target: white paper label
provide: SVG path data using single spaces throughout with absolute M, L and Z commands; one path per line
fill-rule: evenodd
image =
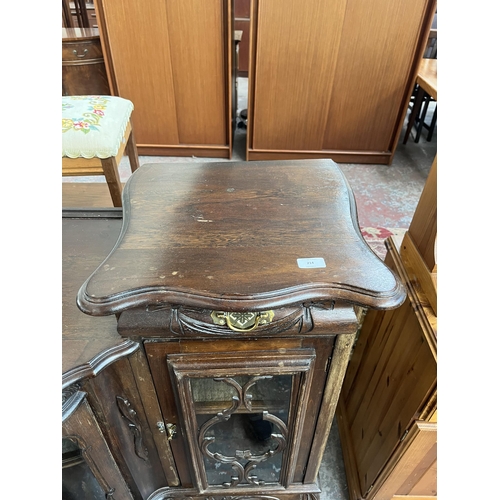
M 325 268 L 326 264 L 323 258 L 301 258 L 297 259 L 298 268 Z

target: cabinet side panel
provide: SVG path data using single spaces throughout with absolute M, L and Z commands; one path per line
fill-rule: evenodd
M 432 272 L 436 264 L 435 258 L 434 247 L 437 234 L 437 156 L 434 160 L 425 185 L 419 201 L 408 230 L 428 269 Z
M 323 144 L 324 149 L 388 151 L 399 113 L 404 98 L 422 24 L 427 0 L 417 0 L 410 2 L 399 0 L 374 0 L 369 2 L 358 0 L 350 0 L 347 6 L 328 117 L 329 117 Z
M 226 80 L 226 70 L 225 42 L 227 35 L 227 28 L 224 24 L 223 5 L 226 3 L 219 0 L 169 0 L 166 5 L 174 87 L 176 96 L 179 139 L 181 144 L 226 145 L 227 128 L 225 111 L 228 105 L 224 91 L 227 87 Z
M 179 341 L 169 341 L 171 342 L 151 343 L 145 343 L 144 345 L 156 392 L 165 424 L 172 424 L 179 425 L 179 416 L 177 411 L 173 389 L 166 361 L 166 356 L 171 353 L 175 353 L 179 352 Z M 192 482 L 188 455 L 184 446 L 184 440 L 179 431 L 177 437 L 171 440 L 170 444 L 181 486 L 189 488 L 192 487 Z
M 422 405 L 435 390 L 436 382 L 436 367 L 435 360 L 426 341 L 422 335 L 420 345 L 416 342 L 414 346 L 415 353 L 411 356 L 407 356 L 407 363 L 405 367 L 399 364 L 394 367 L 394 375 L 390 380 L 390 384 L 397 384 L 397 389 L 391 401 L 383 400 L 385 392 L 382 386 L 376 395 L 376 400 L 381 401 L 384 408 L 384 417 L 368 426 L 368 431 L 370 443 L 363 458 L 360 462 L 360 468 L 366 471 L 371 485 L 379 472 L 381 463 L 378 462 L 381 457 L 388 456 L 391 451 L 391 444 L 403 438 L 405 431 L 421 409 Z
M 354 374 L 348 372 L 350 383 L 348 393 L 344 392 L 343 422 L 348 430 L 352 455 L 355 459 L 358 478 L 362 492 L 366 492 L 373 483 L 393 452 L 414 417 L 420 410 L 435 386 L 436 378 L 436 364 L 408 298 L 404 305 L 396 310 L 384 312 L 382 321 L 373 321 L 371 317 L 381 315 L 376 311 L 368 311 L 359 339 L 362 344 L 362 360 L 356 360 Z M 353 361 L 358 357 L 355 346 Z
M 147 144 L 179 144 L 174 88 L 173 84 L 166 8 L 165 1 L 153 0 L 146 2 L 136 2 L 132 0 L 123 0 L 119 2 L 103 0 L 102 4 L 118 95 L 131 100 L 134 104 L 133 120 L 135 137 L 138 145 Z
M 321 149 L 337 55 L 346 0 L 318 0 L 314 2 L 305 2 L 301 0 L 276 0 L 259 2 L 257 26 L 254 103 L 252 131 L 253 135 L 253 148 L 281 150 L 317 150 Z
M 312 384 L 308 404 L 306 418 L 301 440 L 298 457 L 295 469 L 294 482 L 302 482 L 304 477 L 316 428 L 317 420 L 321 405 L 327 374 L 328 365 L 332 352 L 334 339 L 330 338 L 311 338 L 305 340 L 303 347 L 311 347 L 315 349 L 316 355 L 316 359 Z

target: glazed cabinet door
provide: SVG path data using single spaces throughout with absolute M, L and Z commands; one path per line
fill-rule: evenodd
M 76 384 L 63 390 L 62 432 L 63 440 L 63 448 L 66 452 L 63 456 L 63 487 L 62 492 L 63 498 L 90 498 L 90 495 L 95 494 L 95 498 L 102 498 L 130 500 L 134 498 L 114 458 L 98 423 L 94 412 L 86 399 L 86 393 L 80 390 L 80 384 Z M 67 459 L 68 455 L 73 457 L 73 467 L 69 470 L 71 461 Z M 80 471 L 76 471 L 76 461 L 81 464 Z
M 212 353 L 171 355 L 167 357 L 182 415 L 183 431 L 188 442 L 197 489 L 275 485 L 287 487 L 292 480 L 304 421 L 306 403 L 310 391 L 311 377 L 315 357 L 313 349 L 296 349 L 283 354 L 264 352 L 252 354 L 251 360 L 245 353 L 218 353 L 216 359 Z
M 175 426 L 176 432 L 170 443 L 182 487 L 205 492 L 231 494 L 244 490 L 264 492 L 304 484 L 321 408 L 323 392 L 327 378 L 329 362 L 335 343 L 334 338 L 281 338 L 174 340 L 145 342 L 145 349 L 166 426 Z
M 86 385 L 89 401 L 95 411 L 103 433 L 134 497 L 144 499 L 160 487 L 177 484 L 177 480 L 168 440 L 156 399 L 149 388 L 150 374 L 141 368 L 142 360 L 142 352 L 138 351 L 128 358 L 119 360 L 108 367 L 98 376 L 88 381 Z

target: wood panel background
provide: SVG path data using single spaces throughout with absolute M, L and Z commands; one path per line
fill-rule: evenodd
M 398 0 L 320 0 L 313 2 L 294 0 L 253 0 L 251 18 L 249 89 L 249 122 L 246 159 L 255 160 L 326 157 L 345 162 L 391 164 L 416 76 L 419 61 L 425 47 L 423 34 L 429 28 L 435 8 L 435 0 L 417 0 L 413 2 Z
M 417 0 L 410 2 L 403 2 L 399 0 L 373 0 L 369 2 L 349 0 L 347 6 L 342 31 L 342 39 L 333 84 L 327 124 L 322 145 L 323 149 L 388 151 L 402 101 L 404 100 L 413 60 L 427 0 Z
M 103 13 L 106 20 L 106 26 L 118 95 L 131 100 L 134 104 L 133 117 L 137 144 L 179 144 L 179 137 L 177 125 L 177 116 L 168 31 L 168 24 L 166 3 L 159 0 L 152 0 L 146 3 L 127 0 L 120 2 L 111 2 L 102 0 Z M 142 32 L 148 35 L 143 37 Z
M 343 390 L 345 409 L 344 420 L 349 423 L 349 431 L 357 461 L 358 478 L 362 491 L 367 491 L 395 449 L 416 412 L 421 408 L 429 393 L 429 389 L 435 386 L 437 377 L 435 359 L 421 332 L 418 321 L 413 312 L 412 305 L 408 299 L 404 305 L 395 311 L 384 313 L 376 311 L 369 311 L 365 320 L 374 327 L 369 338 L 360 336 L 353 355 L 353 361 L 358 367 L 357 371 L 350 365 Z M 403 335 L 391 335 L 391 331 L 406 333 Z
M 343 13 L 347 0 L 320 0 L 313 2 L 304 2 L 300 0 L 275 0 L 271 2 L 259 2 L 257 14 L 257 33 L 255 55 L 256 65 L 254 78 L 253 129 L 253 148 L 286 150 L 309 149 L 322 149 L 323 136 L 327 118 L 329 94 L 325 89 L 330 89 L 334 76 L 341 35 Z
M 173 79 L 177 110 L 177 121 L 180 144 L 225 144 L 227 128 L 225 110 L 228 104 L 225 100 L 225 47 L 223 43 L 223 9 L 221 0 L 169 0 L 166 4 Z
M 435 243 L 437 236 L 437 157 L 436 157 L 429 172 L 423 192 L 417 206 L 408 230 L 414 242 L 428 269 L 432 272 L 436 265 L 435 248 Z
M 107 53 L 106 60 L 116 94 L 131 100 L 135 107 L 133 116 L 136 141 L 140 152 L 154 154 L 170 154 L 165 148 L 171 148 L 171 154 L 193 154 L 183 148 L 198 148 L 208 156 L 229 156 L 230 128 L 231 87 L 229 78 L 232 56 L 229 46 L 232 35 L 230 28 L 231 3 L 224 0 L 152 0 L 148 2 L 97 0 L 98 14 Z
M 433 495 L 436 486 L 432 475 L 435 468 L 435 435 L 425 434 L 428 445 L 434 438 L 434 445 L 429 445 L 425 452 L 419 447 L 412 451 L 409 446 L 421 430 L 437 430 L 437 370 L 435 332 L 429 319 L 422 311 L 425 306 L 413 289 L 415 283 L 407 281 L 402 259 L 399 255 L 395 242 L 390 239 L 388 243 L 387 265 L 399 273 L 408 289 L 407 299 L 400 308 L 389 311 L 367 311 L 346 375 L 339 404 L 338 421 L 351 500 L 392 500 L 393 494 L 420 494 Z M 410 478 L 413 482 L 411 488 L 404 489 L 402 484 Z M 404 477 L 404 471 L 412 467 L 411 475 Z M 404 464 L 406 469 L 397 469 L 397 463 Z M 379 496 L 378 492 L 382 487 L 385 493 Z M 415 478 L 421 472 L 418 483 Z M 435 336 L 432 343 L 430 336 Z

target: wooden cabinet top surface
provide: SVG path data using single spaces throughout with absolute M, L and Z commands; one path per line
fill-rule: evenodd
M 262 310 L 314 301 L 341 300 L 372 308 L 390 308 L 399 306 L 405 298 L 404 287 L 392 271 L 376 256 L 363 239 L 359 230 L 353 194 L 341 170 L 330 160 L 302 160 L 294 161 L 179 164 L 145 164 L 135 172 L 125 187 L 123 195 L 124 216 L 123 227 L 114 249 L 83 285 L 78 294 L 78 306 L 90 315 L 109 315 L 132 308 L 174 305 L 230 311 Z
M 71 210 L 63 212 L 62 227 L 62 363 L 63 387 L 80 379 L 94 374 L 121 355 L 125 355 L 135 350 L 136 344 L 119 336 L 116 327 L 116 319 L 112 317 L 93 318 L 81 312 L 76 305 L 76 296 L 80 286 L 111 250 L 119 234 L 122 223 L 121 210 L 112 209 L 105 212 L 97 210 L 91 211 Z

